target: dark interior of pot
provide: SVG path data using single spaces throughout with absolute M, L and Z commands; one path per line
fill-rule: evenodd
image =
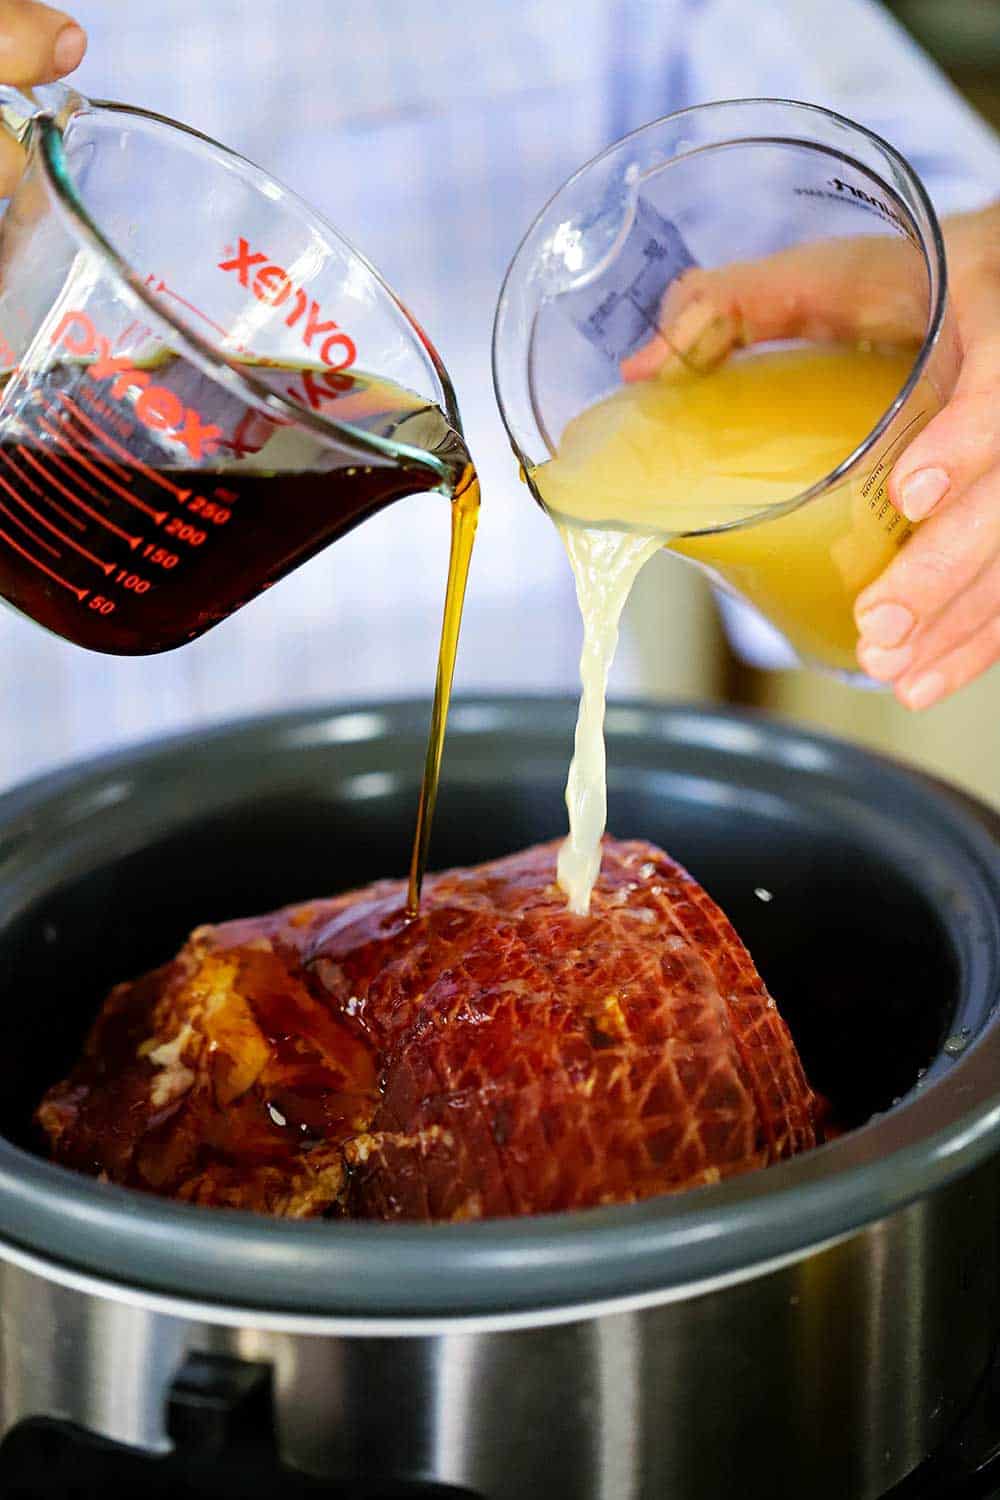
M 916 1085 L 958 1023 L 962 989 L 953 918 L 930 893 L 905 842 L 889 848 L 875 791 L 854 768 L 853 803 L 822 776 L 790 771 L 764 742 L 744 765 L 745 787 L 732 784 L 740 762 L 680 737 L 615 733 L 609 734 L 610 826 L 620 837 L 641 836 L 659 843 L 691 870 L 735 923 L 792 1029 L 813 1085 L 830 1100 L 837 1123 L 848 1128 L 887 1108 Z M 129 800 L 159 798 L 158 831 L 141 842 L 110 838 L 49 884 L 0 930 L 0 984 L 18 1024 L 6 1030 L 0 1099 L 0 1132 L 19 1145 L 38 1147 L 31 1114 L 45 1088 L 68 1068 L 109 985 L 169 958 L 191 928 L 204 921 L 249 914 L 406 870 L 419 763 L 408 736 L 390 728 L 359 761 L 368 771 L 341 779 L 337 748 L 296 749 L 273 736 L 232 772 L 231 792 L 192 797 L 181 752 L 175 758 L 180 794 L 157 761 L 156 779 L 145 785 L 141 758 L 132 764 L 127 797 L 114 808 L 119 827 Z M 434 837 L 433 866 L 474 863 L 561 833 L 568 740 L 553 732 L 540 746 L 537 723 L 519 738 L 516 719 L 489 734 L 464 734 L 458 711 Z M 206 744 L 206 775 L 224 776 L 224 750 Z
M 11 1239 L 31 1252 L 145 1287 L 247 1307 L 279 1308 L 411 1312 L 573 1306 L 725 1273 L 736 1256 L 750 1264 L 842 1230 L 836 1187 L 871 1190 L 882 1213 L 881 1141 L 910 1145 L 913 1117 L 931 1117 L 928 1132 L 995 1094 L 995 1007 L 1000 975 L 1000 817 L 945 789 L 850 747 L 734 713 L 619 706 L 608 715 L 610 825 L 616 834 L 655 840 L 690 869 L 733 920 L 795 1033 L 807 1070 L 845 1128 L 890 1110 L 880 1126 L 736 1183 L 620 1209 L 495 1225 L 457 1226 L 427 1239 L 375 1225 L 262 1225 L 258 1223 L 159 1204 L 67 1179 L 0 1143 L 0 1198 Z M 31 1114 L 43 1090 L 71 1064 L 108 986 L 170 957 L 192 926 L 346 888 L 406 870 L 427 718 L 426 704 L 290 714 L 127 753 L 0 798 L 0 990 L 7 1005 L 0 1065 L 0 1136 L 37 1148 Z M 433 851 L 434 866 L 477 862 L 564 832 L 562 792 L 572 740 L 574 705 L 566 701 L 460 703 L 453 715 Z M 717 1337 L 727 1325 L 695 1322 L 700 1344 L 740 1388 L 750 1367 L 786 1399 L 785 1364 L 761 1365 L 756 1343 Z M 4 1456 L 36 1474 L 78 1476 L 79 1454 L 57 1430 L 38 1426 L 16 1433 Z M 906 1399 L 917 1387 L 894 1383 L 894 1339 L 873 1355 L 867 1327 L 845 1315 L 878 1401 Z M 132 1490 L 222 1493 L 214 1448 L 211 1473 L 134 1467 Z M 793 1311 L 782 1282 L 760 1316 L 780 1305 L 774 1349 L 793 1353 L 829 1324 Z M 922 1302 L 891 1281 L 888 1259 L 871 1281 L 873 1306 L 940 1314 L 938 1291 Z M 249 1445 L 246 1466 L 231 1473 L 241 1492 L 300 1493 Z M 673 1218 L 699 1214 L 678 1200 L 702 1200 L 702 1224 L 729 1216 L 733 1234 L 670 1234 Z M 637 1433 L 663 1419 L 648 1349 L 635 1367 L 647 1382 Z M 811 1171 L 808 1224 L 781 1209 Z M 963 1316 L 992 1335 L 972 1278 Z M 988 1277 L 980 1241 L 955 1256 Z M 827 1165 L 855 1153 L 863 1165 L 837 1179 Z M 978 1372 L 964 1332 L 955 1338 L 956 1360 Z M 825 1345 L 801 1365 L 805 1375 L 831 1364 Z M 268 1415 L 253 1409 L 254 1434 L 269 1439 Z M 812 1434 L 812 1405 L 788 1429 Z M 362 1378 L 356 1410 L 378 1407 Z M 831 1315 L 840 1319 L 846 1304 L 832 1294 Z M 699 1319 L 714 1299 L 692 1298 Z M 749 1302 L 758 1284 L 738 1281 Z

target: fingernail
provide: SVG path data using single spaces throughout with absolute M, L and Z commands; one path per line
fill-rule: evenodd
M 901 486 L 901 502 L 905 516 L 910 520 L 916 522 L 926 517 L 942 499 L 948 489 L 950 481 L 947 473 L 939 468 L 931 468 L 918 471 L 908 476 Z
M 861 645 L 858 651 L 859 660 L 865 672 L 874 679 L 880 681 L 891 681 L 901 674 L 909 664 L 912 656 L 911 647 L 904 647 L 893 650 L 885 650 L 878 647 Z
M 929 707 L 941 697 L 946 687 L 944 676 L 939 671 L 932 671 L 920 677 L 912 684 L 902 691 L 903 700 L 907 707 L 916 710 L 921 710 Z
M 857 621 L 859 629 L 867 644 L 882 647 L 895 647 L 902 643 L 915 625 L 914 615 L 905 607 L 899 604 L 890 603 L 876 606 L 860 614 Z
M 83 29 L 74 22 L 63 28 L 57 35 L 53 49 L 53 59 L 59 74 L 66 74 L 76 68 L 82 60 L 87 48 L 87 36 Z
M 733 318 L 709 296 L 702 292 L 694 295 L 664 330 L 664 336 L 672 349 L 684 362 L 686 366 L 706 372 L 722 361 L 737 341 L 737 334 Z

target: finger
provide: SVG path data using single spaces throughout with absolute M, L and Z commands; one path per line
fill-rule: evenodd
M 858 659 L 865 672 L 877 681 L 912 684 L 938 661 L 970 642 L 981 633 L 989 634 L 1000 628 L 1000 555 L 987 564 L 970 586 L 925 626 L 915 630 L 901 646 L 890 649 L 859 643 Z
M 913 710 L 926 709 L 963 687 L 1000 661 L 1000 616 L 996 616 L 990 624 L 933 663 L 929 669 L 921 667 L 903 677 L 895 686 L 896 696 L 903 705 Z
M 997 421 L 997 409 L 1000 398 L 1000 280 L 985 271 L 965 279 L 962 292 L 962 321 L 967 329 L 962 367 L 954 394 L 942 411 L 913 439 L 893 469 L 889 483 L 889 498 L 913 522 L 929 516 L 947 496 L 963 492 L 1000 459 L 1000 425 Z
M 621 365 L 624 380 L 647 378 L 669 363 L 671 356 L 704 368 L 697 354 L 706 329 L 710 329 L 717 359 L 738 345 L 794 337 L 824 342 L 858 338 L 896 344 L 917 343 L 923 336 L 926 319 L 926 293 L 920 277 L 913 274 L 913 248 L 906 242 L 883 236 L 823 240 L 798 246 L 754 262 L 739 262 L 714 270 L 694 269 L 683 274 L 669 288 L 659 313 L 659 333 Z
M 881 576 L 858 596 L 854 614 L 864 646 L 899 647 L 916 628 L 927 625 L 969 586 L 1000 551 L 1000 472 L 991 471 L 921 525 Z
M 737 299 L 734 289 L 713 280 L 713 273 L 687 272 L 668 289 L 659 313 L 662 331 L 654 333 L 647 343 L 621 363 L 621 376 L 627 382 L 646 379 L 655 374 L 690 369 L 707 371 L 723 360 L 731 350 L 746 341 Z
M 86 34 L 67 14 L 33 0 L 0 0 L 0 81 L 20 87 L 54 81 L 74 69 L 82 59 L 86 49 Z

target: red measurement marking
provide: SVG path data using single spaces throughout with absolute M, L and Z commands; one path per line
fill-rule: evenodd
M 32 563 L 44 573 L 58 583 L 71 592 L 82 602 L 88 597 L 89 590 L 78 588 L 55 572 L 20 545 L 4 531 L 0 530 L 0 538 L 7 542 L 18 553 Z
M 152 336 L 153 332 L 151 327 L 134 319 L 117 337 L 114 342 L 113 347 L 119 349 L 127 346 L 130 336 L 135 334 L 134 342 L 141 343 L 144 339 Z M 146 284 L 150 286 L 156 278 L 152 274 L 146 278 Z
M 187 300 L 167 285 L 163 279 L 159 279 L 158 285 L 153 286 L 152 282 L 154 278 L 150 277 L 146 281 L 154 293 L 167 296 L 176 301 L 200 318 L 217 332 L 228 338 L 228 331 L 224 326 L 217 323 L 196 305 Z
M 146 465 L 136 458 L 121 444 L 104 431 L 64 392 L 60 390 L 59 395 L 78 419 L 137 470 L 151 481 L 175 496 L 182 503 L 188 499 L 192 493 L 190 489 L 181 489 L 156 470 Z
M 140 536 L 132 536 L 89 506 L 59 481 L 54 475 L 50 474 L 36 457 L 27 449 L 20 447 L 17 450 L 21 457 L 40 473 L 47 483 L 58 489 L 68 500 L 101 525 L 127 542 L 134 551 L 144 539 Z
M 0 448 L 0 459 L 16 476 L 19 482 L 49 504 L 54 511 L 59 514 L 70 524 L 80 531 L 85 531 L 85 525 L 76 517 L 66 511 L 56 502 L 15 463 L 11 455 L 4 450 Z
M 0 502 L 0 511 L 10 517 L 18 527 L 22 530 L 35 542 L 58 560 L 61 555 L 57 549 L 40 537 L 14 512 Z
M 129 504 L 151 516 L 161 525 L 166 520 L 168 512 L 158 511 L 133 495 L 97 468 L 91 461 L 69 442 L 63 434 L 46 422 L 44 418 L 39 418 L 40 426 L 80 464 L 106 486 L 114 491 Z
M 93 439 L 75 424 L 71 415 L 68 411 L 65 415 L 65 425 L 72 438 L 73 442 L 84 447 L 88 453 L 120 478 L 124 483 L 132 483 L 132 473 L 100 451 Z
M 108 576 L 114 571 L 115 563 L 105 562 L 62 531 L 32 507 L 1 475 L 0 484 L 14 499 L 19 504 L 40 523 L 84 557 L 96 565 Z M 48 547 L 58 557 L 59 553 Z M 43 541 L 42 546 L 49 546 Z M 37 536 L 35 540 L 42 541 Z M 0 509 L 4 508 L 0 503 Z
M 46 453 L 46 461 L 51 464 L 55 464 L 73 483 L 98 502 L 106 507 L 111 503 L 106 495 L 102 494 L 81 475 L 55 451 L 48 449 Z
M 119 410 L 111 408 L 95 387 L 88 384 L 78 389 L 79 398 L 93 415 L 108 419 L 112 430 L 123 444 L 134 442 L 135 432 L 135 424 Z M 64 391 L 56 394 L 65 395 Z

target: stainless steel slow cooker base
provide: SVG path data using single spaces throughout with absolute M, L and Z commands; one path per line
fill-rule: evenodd
M 163 1452 L 169 1445 L 165 1423 L 171 1387 L 193 1352 L 269 1367 L 279 1456 L 292 1467 L 335 1479 L 426 1479 L 461 1487 L 490 1500 L 545 1496 L 558 1500 L 636 1500 L 660 1496 L 842 1497 L 879 1497 L 945 1442 L 986 1368 L 996 1335 L 991 1315 L 996 1247 L 982 1244 L 982 1222 L 997 1221 L 997 1175 L 990 1170 L 940 1193 L 933 1210 L 921 1203 L 798 1263 L 664 1305 L 521 1329 L 471 1323 L 393 1334 L 376 1327 L 229 1309 L 174 1303 L 107 1284 L 59 1281 L 51 1263 L 32 1272 L 8 1261 L 0 1276 L 4 1328 L 3 1431 L 32 1416 L 56 1417 L 117 1442 Z
M 405 867 L 426 709 L 406 704 L 288 715 L 141 749 L 39 783 L 0 800 L 0 973 L 9 1016 L 0 1115 L 0 1427 L 34 1416 L 58 1417 L 123 1443 L 163 1449 L 169 1389 L 191 1355 L 209 1354 L 268 1372 L 280 1451 L 289 1464 L 336 1479 L 415 1479 L 460 1485 L 489 1500 L 745 1496 L 875 1500 L 946 1440 L 985 1370 L 996 1339 L 1000 1044 L 991 1017 L 1000 988 L 1000 821 L 985 809 L 864 753 L 754 718 L 695 710 L 616 707 L 609 716 L 611 828 L 655 839 L 688 864 L 736 922 L 795 1030 L 811 1073 L 848 1120 L 876 1119 L 807 1157 L 723 1186 L 628 1208 L 466 1227 L 286 1224 L 168 1204 L 76 1177 L 31 1156 L 30 1106 L 73 1055 L 108 982 L 168 957 L 190 926 L 396 873 Z M 449 739 L 434 865 L 481 859 L 558 832 L 573 716 L 568 702 L 460 703 Z

